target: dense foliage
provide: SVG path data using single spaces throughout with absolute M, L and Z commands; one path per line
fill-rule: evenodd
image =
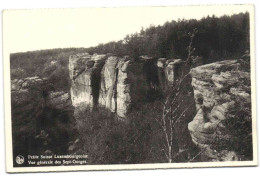
M 203 57 L 205 64 L 219 60 L 228 59 L 231 57 L 239 56 L 247 50 L 249 50 L 249 13 L 241 13 L 230 16 L 223 16 L 219 18 L 214 16 L 210 17 L 206 17 L 200 20 L 190 19 L 192 20 L 182 20 L 167 22 L 161 26 L 151 26 L 145 30 L 143 29 L 138 33 L 127 35 L 124 39 L 117 42 L 112 42 L 105 44 L 101 44 L 96 47 L 88 48 L 89 53 L 114 53 L 118 55 L 129 55 L 135 57 L 142 55 L 148 55 L 157 58 L 165 57 L 166 58 L 178 57 L 182 59 L 187 57 L 187 47 L 190 41 L 189 32 L 196 28 L 198 32 L 194 38 L 193 45 L 196 49 L 195 54 Z

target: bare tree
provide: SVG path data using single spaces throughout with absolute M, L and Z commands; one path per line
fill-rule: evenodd
M 155 118 L 155 119 L 158 123 L 160 126 L 163 132 L 165 140 L 164 151 L 169 163 L 171 163 L 174 159 L 176 157 L 181 153 L 185 151 L 181 145 L 182 144 L 177 144 L 179 147 L 179 152 L 174 154 L 174 150 L 173 146 L 176 145 L 176 133 L 176 127 L 183 117 L 184 118 L 186 115 L 186 113 L 190 108 L 192 104 L 187 102 L 190 98 L 189 98 L 192 94 L 185 89 L 184 91 L 183 88 L 183 83 L 184 85 L 187 80 L 188 73 L 176 81 L 169 91 L 167 91 L 165 99 L 162 103 L 163 108 L 161 117 L 159 118 Z
M 181 120 L 185 117 L 190 108 L 194 105 L 192 101 L 190 101 L 193 96 L 190 83 L 190 78 L 189 73 L 192 66 L 196 61 L 195 60 L 199 56 L 194 57 L 195 48 L 193 48 L 193 40 L 197 32 L 199 32 L 195 28 L 192 33 L 187 33 L 190 37 L 190 42 L 187 48 L 188 54 L 184 64 L 180 69 L 182 69 L 181 73 L 177 79 L 176 79 L 172 85 L 170 85 L 164 93 L 166 98 L 162 102 L 163 109 L 161 117 L 155 119 L 158 123 L 163 131 L 164 137 L 164 148 L 163 150 L 168 161 L 170 163 L 174 161 L 176 157 L 177 157 L 187 150 L 180 143 L 176 144 L 176 139 L 177 135 L 182 135 L 180 134 L 176 134 L 176 127 Z M 178 152 L 173 148 L 178 144 Z

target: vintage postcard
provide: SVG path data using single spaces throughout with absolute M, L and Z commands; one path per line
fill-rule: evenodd
M 3 10 L 4 87 L 5 103 L 5 124 L 6 160 L 7 172 L 35 172 L 89 170 L 113 170 L 233 166 L 257 166 L 256 102 L 255 83 L 254 11 L 254 5 L 213 5 L 207 6 L 144 7 L 58 9 L 16 10 Z

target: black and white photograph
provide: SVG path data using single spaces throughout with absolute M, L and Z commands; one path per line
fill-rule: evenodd
M 7 172 L 60 171 L 87 170 L 110 170 L 203 167 L 238 166 L 257 166 L 256 105 L 255 82 L 254 27 L 254 5 L 209 5 L 203 6 L 129 7 L 13 10 L 3 10 L 3 34 L 4 68 L 6 158 Z

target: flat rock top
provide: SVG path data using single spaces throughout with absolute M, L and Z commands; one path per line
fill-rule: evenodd
M 211 79 L 211 78 L 213 74 L 217 74 L 221 72 L 236 70 L 238 70 L 241 66 L 238 60 L 224 60 L 226 61 L 221 61 L 213 63 L 200 66 L 196 67 L 192 69 L 191 69 L 190 73 L 192 77 L 202 80 L 206 80 Z
M 78 57 L 82 57 L 80 58 L 85 57 L 90 57 L 92 56 L 88 53 L 79 53 L 73 56 Z
M 222 72 L 223 70 L 223 68 L 227 68 L 231 69 L 229 71 L 233 68 L 233 69 L 237 68 L 238 65 L 239 67 L 239 61 L 237 60 L 225 60 L 223 61 L 215 62 L 213 63 L 200 66 L 196 67 L 192 69 L 191 70 L 191 74 L 196 74 L 200 73 L 201 70 L 213 70 L 211 71 L 215 70 L 216 72 L 221 70 Z

